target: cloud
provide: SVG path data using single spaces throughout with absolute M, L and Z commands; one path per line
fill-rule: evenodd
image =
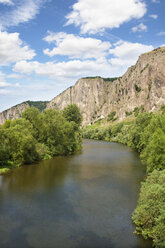
M 6 75 L 6 78 L 13 79 L 17 79 L 22 78 L 22 75 L 13 73 L 11 74 Z
M 0 11 L 0 26 L 4 27 L 3 28 L 12 26 L 16 26 L 20 24 L 21 23 L 27 22 L 32 19 L 38 14 L 40 9 L 42 5 L 46 0 L 15 0 L 11 1 L 7 0 L 0 0 L 2 2 L 7 4 L 14 5 L 10 8 L 8 8 L 5 12 L 4 10 Z
M 7 95 L 12 93 L 10 92 L 14 91 L 12 90 L 18 88 L 20 85 L 18 83 L 12 84 L 0 79 L 0 95 Z
M 141 32 L 145 31 L 146 33 L 147 29 L 147 26 L 142 23 L 140 23 L 140 24 L 132 28 L 132 31 L 135 32 Z
M 94 58 L 98 58 L 106 56 L 106 54 L 111 45 L 109 42 L 102 42 L 101 40 L 92 38 L 85 38 L 71 34 L 67 34 L 62 32 L 58 33 L 49 32 L 47 36 L 43 39 L 46 41 L 50 43 L 54 42 L 56 45 L 52 50 L 48 49 L 44 49 L 44 54 L 45 54 L 52 57 L 52 56 L 59 55 L 65 55 L 69 57 L 70 58 L 78 58 L 83 59 Z
M 10 86 L 12 85 L 8 83 L 3 81 L 0 81 L 0 89 L 3 88 Z
M 73 10 L 65 17 L 68 19 L 66 25 L 74 24 L 81 27 L 81 33 L 94 33 L 102 31 L 106 28 L 119 28 L 120 25 L 131 20 L 132 18 L 138 19 L 144 16 L 147 10 L 146 6 L 144 1 L 140 0 L 103 0 L 102 1 L 98 0 L 78 0 L 72 7 Z
M 159 16 L 155 14 L 151 14 L 151 15 L 148 16 L 152 18 L 154 19 L 157 19 L 158 17 Z
M 9 5 L 13 5 L 13 2 L 10 0 L 0 0 L 0 4 Z
M 60 62 L 56 63 L 50 62 L 44 63 L 40 63 L 37 61 L 30 61 L 32 62 L 23 61 L 17 62 L 13 69 L 16 72 L 28 74 L 30 74 L 34 73 L 40 76 L 47 76 L 51 78 L 66 79 L 68 80 L 83 77 L 81 76 L 98 75 L 107 76 L 111 73 L 113 73 L 113 69 L 107 61 L 103 59 L 97 60 L 87 60 L 83 61 L 79 60 L 73 60 L 66 62 Z
M 25 60 L 29 60 L 33 58 L 35 55 L 35 54 L 34 50 L 30 49 L 27 45 L 23 45 L 23 43 L 21 39 L 19 37 L 19 33 L 9 33 L 5 31 L 3 32 L 0 31 L 0 65 L 6 65 L 15 62 L 25 59 Z
M 125 72 L 128 67 L 136 63 L 139 55 L 152 50 L 153 46 L 144 45 L 139 43 L 134 43 L 121 41 L 114 44 L 114 48 L 110 49 L 108 55 L 114 58 L 109 59 L 103 58 L 103 57 L 91 60 L 81 60 L 77 59 L 64 62 L 52 62 L 40 63 L 37 61 L 31 61 L 29 62 L 25 61 L 21 61 L 17 62 L 13 68 L 14 71 L 20 73 L 29 74 L 29 75 L 34 73 L 39 76 L 43 76 L 53 78 L 60 80 L 73 80 L 81 77 L 88 76 L 96 76 L 109 77 L 121 75 Z
M 162 32 L 157 33 L 157 36 L 164 36 L 165 35 L 165 31 L 160 31 Z
M 160 1 L 158 0 L 150 0 L 154 3 L 160 3 Z
M 115 48 L 111 49 L 110 48 L 110 53 L 115 57 L 111 59 L 110 60 L 110 64 L 111 62 L 112 66 L 121 66 L 128 67 L 136 63 L 137 60 L 139 56 L 140 55 L 146 52 L 148 52 L 154 49 L 154 47 L 150 45 L 146 45 L 138 43 L 133 43 L 125 41 L 122 41 L 117 43 Z

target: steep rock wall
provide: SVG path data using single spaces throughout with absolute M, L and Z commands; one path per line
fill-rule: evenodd
M 83 117 L 83 125 L 87 125 L 99 119 L 100 116 L 107 117 L 109 113 L 115 112 L 119 121 L 124 119 L 126 116 L 126 112 L 132 112 L 136 107 L 145 109 L 147 111 L 158 111 L 165 102 L 165 47 L 162 47 L 140 56 L 136 64 L 128 69 L 126 73 L 120 78 L 114 81 L 108 81 L 101 78 L 100 77 L 79 79 L 75 85 L 69 88 L 55 98 L 47 104 L 47 108 L 50 108 L 62 110 L 67 104 L 75 103 L 79 106 Z M 20 117 L 22 112 L 30 105 L 26 102 L 25 102 L 0 113 L 0 124 L 4 123 L 6 119 L 15 119 Z
M 28 107 L 29 107 L 29 104 L 25 102 L 26 103 L 22 103 L 12 107 L 12 108 L 6 110 L 0 113 L 0 124 L 2 125 L 7 119 L 11 120 L 16 119 L 21 117 L 21 113 Z
M 126 111 L 129 112 L 133 111 L 136 107 L 143 108 L 147 111 L 155 111 L 159 110 L 161 106 L 165 104 L 165 47 L 160 48 L 156 49 L 151 52 L 141 55 L 136 64 L 128 69 L 126 73 L 120 78 L 112 82 L 99 78 L 86 78 L 78 80 L 75 86 L 69 88 L 55 98 L 47 104 L 47 108 L 56 108 L 61 110 L 69 104 L 76 103 L 80 108 L 83 118 L 83 125 L 86 125 L 95 121 L 101 116 L 107 117 L 110 113 L 115 111 L 119 121 L 122 120 L 126 117 Z

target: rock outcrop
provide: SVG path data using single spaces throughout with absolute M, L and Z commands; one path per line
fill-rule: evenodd
M 29 107 L 29 104 L 27 102 L 23 102 L 25 103 L 22 103 L 12 107 L 11 108 L 4 111 L 0 113 L 0 122 L 1 126 L 6 120 L 11 120 L 16 119 L 21 117 L 21 113 L 28 107 Z
M 7 119 L 11 120 L 15 119 L 20 118 L 22 113 L 26 108 L 31 107 L 35 107 L 39 109 L 39 111 L 43 111 L 45 109 L 48 102 L 49 101 L 27 101 L 12 107 L 0 113 L 0 124 L 2 125 Z
M 55 98 L 47 104 L 47 108 L 56 108 L 61 110 L 69 104 L 76 103 L 80 108 L 83 118 L 83 125 L 89 124 L 101 118 L 106 117 L 112 112 L 116 112 L 116 116 L 119 121 L 123 120 L 126 116 L 137 108 L 148 111 L 158 111 L 165 102 L 165 47 L 161 47 L 152 51 L 153 52 L 146 53 L 140 56 L 136 64 L 128 69 L 126 73 L 120 78 L 112 82 L 98 77 L 94 78 L 86 78 L 78 80 L 75 86 L 69 88 Z
M 158 111 L 165 102 L 165 47 L 161 47 L 152 51 L 153 52 L 146 53 L 140 56 L 136 64 L 128 69 L 126 73 L 121 77 L 115 80 L 105 79 L 99 77 L 91 78 L 85 78 L 79 79 L 75 85 L 69 88 L 55 98 L 47 104 L 47 108 L 57 109 L 61 110 L 69 104 L 76 103 L 79 107 L 83 116 L 83 125 L 87 125 L 94 122 L 100 118 L 105 118 L 113 112 L 116 112 L 116 117 L 120 121 L 137 109 L 144 111 Z M 3 124 L 6 119 L 14 119 L 20 117 L 23 110 L 30 105 L 26 102 L 25 102 L 0 113 L 0 124 Z

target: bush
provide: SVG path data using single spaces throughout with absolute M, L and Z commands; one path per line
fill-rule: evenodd
M 135 83 L 135 88 L 136 92 L 140 92 L 141 91 L 141 87 L 136 84 Z
M 134 212 L 132 217 L 133 221 L 136 225 L 136 233 L 138 234 L 142 234 L 145 239 L 150 238 L 154 239 L 153 240 L 154 245 L 158 248 L 165 247 L 165 170 L 161 171 L 154 170 L 148 177 L 146 181 L 143 183 L 141 188 L 140 195 L 137 207 Z
M 116 114 L 115 110 L 114 112 L 111 112 L 108 116 L 107 121 L 114 121 L 116 119 L 114 118 Z

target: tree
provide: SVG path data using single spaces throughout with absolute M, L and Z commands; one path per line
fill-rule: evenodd
M 138 234 L 142 234 L 145 239 L 150 238 L 152 238 L 155 246 L 158 248 L 162 248 L 165 247 L 165 224 L 164 226 L 165 220 L 165 170 L 161 171 L 154 170 L 148 177 L 146 181 L 142 184 L 140 195 L 137 207 L 134 212 L 132 218 L 134 222 L 136 225 L 136 233 Z
M 70 122 L 72 121 L 76 123 L 78 127 L 79 125 L 80 127 L 80 125 L 82 122 L 82 115 L 81 115 L 79 107 L 75 104 L 71 104 L 69 105 L 63 109 L 63 115 L 66 119 L 66 120 Z
M 141 158 L 143 162 L 147 164 L 147 170 L 148 172 L 152 172 L 155 168 L 156 169 L 160 170 L 165 169 L 165 134 L 162 129 L 158 128 L 157 129 L 153 134 L 152 134 L 146 147 L 141 154 Z
M 41 130 L 42 128 L 42 123 L 40 111 L 36 108 L 35 107 L 32 107 L 25 109 L 23 113 L 22 114 L 22 118 L 26 119 L 27 120 L 30 122 L 33 128 L 33 134 L 35 138 L 39 139 Z

